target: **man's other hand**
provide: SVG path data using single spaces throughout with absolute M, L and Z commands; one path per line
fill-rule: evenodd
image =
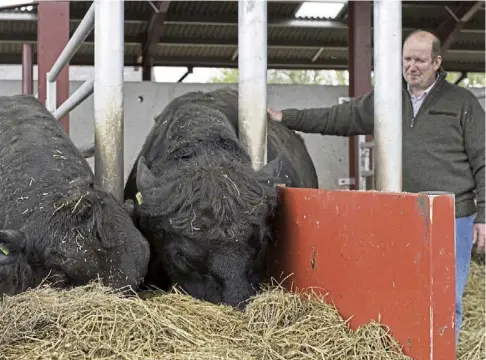
M 281 122 L 280 121 L 282 120 L 282 112 L 276 111 L 271 110 L 273 109 L 267 108 L 267 112 L 272 120 Z

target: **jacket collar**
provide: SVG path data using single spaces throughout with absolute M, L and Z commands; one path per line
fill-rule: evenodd
M 448 73 L 441 67 L 440 67 L 438 71 L 438 77 L 436 81 L 436 83 L 442 82 L 447 76 Z M 402 86 L 404 90 L 407 90 L 407 87 L 408 85 L 405 79 L 402 74 Z

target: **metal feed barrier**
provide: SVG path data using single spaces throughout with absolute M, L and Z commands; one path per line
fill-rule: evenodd
M 95 177 L 97 184 L 114 195 L 119 201 L 123 200 L 124 151 L 123 146 L 124 123 L 123 110 L 123 81 L 124 59 L 124 1 L 95 0 L 58 58 L 46 76 L 46 108 L 53 114 L 56 119 L 60 119 L 80 104 L 94 92 L 95 143 L 93 148 L 89 145 L 84 151 L 84 156 L 89 157 L 93 152 L 95 157 Z M 94 28 L 95 30 L 95 48 L 94 77 L 88 80 L 63 103 L 57 109 L 56 102 L 56 80 L 63 68 L 71 59 Z
M 350 325 L 353 330 L 381 315 L 381 323 L 392 327 L 394 336 L 404 348 L 405 353 L 415 359 L 447 360 L 455 358 L 454 316 L 455 312 L 455 231 L 454 198 L 448 195 L 402 193 L 401 118 L 401 79 L 400 58 L 401 36 L 401 0 L 378 0 L 373 3 L 374 13 L 375 113 L 374 142 L 361 141 L 360 148 L 374 151 L 376 164 L 371 171 L 367 162 L 360 172 L 360 177 L 376 176 L 376 191 L 331 191 L 316 189 L 279 188 L 280 198 L 277 220 L 275 248 L 268 251 L 270 267 L 275 278 L 292 276 L 288 289 L 324 288 L 344 318 L 351 318 Z M 122 201 L 123 179 L 123 67 L 124 17 L 122 1 L 96 0 L 47 76 L 47 107 L 59 118 L 74 108 L 94 91 L 95 127 L 95 145 L 94 149 L 96 179 L 101 186 Z M 251 156 L 253 168 L 260 169 L 266 162 L 266 114 L 267 90 L 266 67 L 267 19 L 267 1 L 240 0 L 238 11 L 238 55 L 239 135 Z M 57 109 L 55 105 L 55 82 L 60 70 L 70 59 L 93 28 L 93 18 L 95 14 L 95 77 L 89 80 Z M 397 314 L 396 309 L 403 309 L 403 314 Z

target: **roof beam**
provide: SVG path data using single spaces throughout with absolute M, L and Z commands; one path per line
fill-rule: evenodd
M 321 53 L 325 51 L 340 51 L 347 52 L 348 50 L 346 42 L 332 43 L 328 43 L 318 40 L 295 41 L 297 40 L 287 41 L 276 39 L 268 39 L 268 49 L 298 49 L 309 50 L 313 49 Z M 205 47 L 209 46 L 220 47 L 238 48 L 237 39 L 225 38 L 218 39 L 216 38 L 202 38 L 190 37 L 184 38 L 166 37 L 162 37 L 158 43 L 152 46 L 170 46 Z M 36 37 L 32 34 L 28 36 L 18 36 L 13 37 L 0 34 L 0 44 L 13 44 L 36 43 Z M 468 47 L 456 47 L 449 50 L 449 54 L 457 54 L 480 55 L 484 57 L 485 49 L 472 49 Z M 140 46 L 140 37 L 126 37 L 125 42 L 125 46 Z M 89 35 L 83 44 L 92 45 L 94 40 L 93 35 Z M 141 63 L 139 58 L 138 65 Z
M 342 51 L 347 53 L 348 49 L 346 42 L 333 43 L 329 43 L 316 39 L 304 40 L 306 41 L 272 39 L 268 39 L 268 49 L 313 49 L 316 51 L 320 50 L 321 53 L 325 51 Z M 162 37 L 159 42 L 152 46 L 176 46 L 199 47 L 205 47 L 209 46 L 237 48 L 238 45 L 237 38 L 212 38 L 190 37 L 183 38 L 181 37 Z M 0 44 L 11 44 L 36 43 L 36 36 L 33 34 L 26 36 L 17 35 L 13 37 L 9 35 L 0 34 Z M 481 55 L 484 58 L 485 49 L 472 49 L 469 47 L 457 47 L 449 50 L 450 53 L 459 54 Z M 140 37 L 125 37 L 125 46 L 140 46 Z M 94 40 L 93 36 L 91 33 L 85 41 L 84 44 L 92 45 Z
M 441 53 L 443 54 L 447 53 L 463 27 L 476 13 L 481 7 L 484 1 L 477 1 L 475 2 L 463 2 L 452 11 L 448 6 L 445 6 L 450 16 L 439 25 L 435 32 L 436 36 L 441 40 Z
M 150 81 L 152 69 L 151 60 L 155 49 L 162 35 L 164 24 L 166 19 L 170 1 L 159 1 L 157 7 L 150 1 L 148 2 L 153 6 L 154 12 L 148 22 L 147 29 L 145 33 L 141 48 L 141 57 L 143 76 L 143 81 Z
M 238 61 L 231 61 L 230 57 L 226 57 L 174 56 L 161 56 L 153 60 L 153 66 L 213 67 L 234 68 L 238 66 Z M 348 70 L 347 59 L 333 59 L 335 60 L 319 59 L 313 63 L 311 58 L 292 59 L 268 57 L 268 67 L 271 69 L 310 69 L 319 70 L 323 69 L 338 70 Z M 485 69 L 484 57 L 482 61 L 467 63 L 443 60 L 443 66 L 446 71 L 453 72 L 458 71 L 475 72 L 484 73 Z M 82 65 L 93 66 L 93 56 L 88 54 L 76 54 L 70 62 L 70 66 Z M 0 64 L 21 64 L 21 54 L 8 53 L 0 55 Z M 132 55 L 125 55 L 125 66 L 138 66 L 137 59 Z
M 163 31 L 164 23 L 166 19 L 170 1 L 159 1 L 158 6 L 153 10 L 155 10 L 150 19 L 148 23 L 147 29 L 145 34 L 145 38 L 143 42 L 142 49 L 143 54 L 150 57 L 152 53 L 155 46 L 159 41 Z
M 341 21 L 329 20 L 290 19 L 268 19 L 268 27 L 308 28 L 313 29 L 347 29 L 347 24 Z M 207 16 L 193 16 L 189 19 L 179 16 L 171 16 L 171 18 L 163 23 L 166 25 L 219 26 L 232 26 L 237 28 L 238 25 L 236 20 L 228 19 L 221 19 L 221 17 Z M 17 21 L 21 20 L 28 21 L 36 21 L 37 18 L 35 14 L 26 14 L 0 13 L 0 21 Z M 464 33 L 473 33 L 484 34 L 485 30 L 484 27 L 470 26 L 472 27 L 463 27 L 460 31 Z M 411 31 L 417 28 L 422 28 L 424 24 L 417 24 L 406 21 L 403 28 L 404 31 Z M 147 20 L 139 19 L 131 19 L 125 19 L 125 24 L 145 24 Z M 73 15 L 71 21 L 75 28 L 82 20 Z

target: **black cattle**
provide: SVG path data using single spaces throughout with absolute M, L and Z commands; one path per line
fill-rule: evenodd
M 236 91 L 225 89 L 206 93 L 191 92 L 174 99 L 155 120 L 154 126 L 147 138 L 129 176 L 125 189 L 125 199 L 139 200 L 140 205 L 135 203 L 136 222 L 151 244 L 152 257 L 146 282 L 163 288 L 176 284 L 192 296 L 215 303 L 224 303 L 235 306 L 244 306 L 244 301 L 255 294 L 260 278 L 267 241 L 271 231 L 269 223 L 277 203 L 277 183 L 288 186 L 314 188 L 318 187 L 316 171 L 302 139 L 298 135 L 276 122 L 268 121 L 268 164 L 259 171 L 253 171 L 250 157 L 238 139 L 238 96 Z
M 94 176 L 88 163 L 56 120 L 38 100 L 30 96 L 19 95 L 0 97 L 0 229 L 8 229 L 0 231 L 0 286 L 5 293 L 14 294 L 37 285 L 46 277 L 57 286 L 67 287 L 85 284 L 91 280 L 101 279 L 103 284 L 117 288 L 129 285 L 136 290 L 140 281 L 146 274 L 149 258 L 149 245 L 121 204 L 110 194 L 93 185 Z
M 18 230 L 0 230 L 0 294 L 14 295 L 27 289 L 42 281 L 42 276 L 37 277 L 28 263 L 25 254 L 26 240 L 24 234 Z

